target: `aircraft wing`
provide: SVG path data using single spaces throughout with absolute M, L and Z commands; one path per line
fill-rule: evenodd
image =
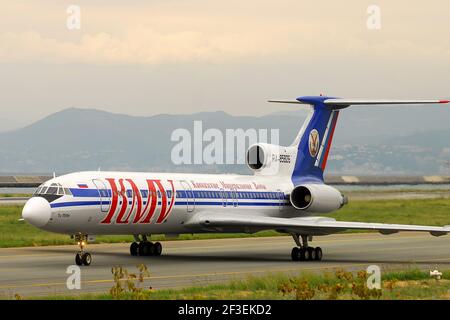
M 323 235 L 351 229 L 362 230 L 376 230 L 383 234 L 390 234 L 402 231 L 417 231 L 428 232 L 434 236 L 441 236 L 450 233 L 450 225 L 442 227 L 413 225 L 394 224 L 372 223 L 337 221 L 333 218 L 321 217 L 280 218 L 242 214 L 215 213 L 202 212 L 194 216 L 186 225 L 192 227 L 200 227 L 206 231 L 228 231 L 233 232 L 244 229 L 249 232 L 253 232 L 272 229 L 288 233 L 292 233 L 314 235 Z

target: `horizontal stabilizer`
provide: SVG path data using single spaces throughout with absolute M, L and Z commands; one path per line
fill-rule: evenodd
M 327 106 L 339 108 L 343 108 L 354 105 L 365 105 L 369 106 L 382 105 L 413 105 L 436 104 L 440 104 L 449 103 L 450 100 L 409 100 L 387 99 L 346 99 L 327 97 L 311 97 L 300 97 L 295 100 L 270 100 L 267 102 L 273 103 L 296 104 L 310 104 L 314 105 L 320 103 Z
M 324 105 L 336 106 L 340 106 L 363 105 L 402 105 L 423 104 L 432 104 L 449 103 L 449 100 L 400 100 L 378 99 L 328 99 L 324 101 Z

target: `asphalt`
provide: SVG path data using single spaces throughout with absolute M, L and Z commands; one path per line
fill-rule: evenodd
M 436 268 L 442 270 L 450 269 L 450 235 L 437 238 L 421 233 L 401 233 L 388 236 L 384 236 L 375 233 L 341 234 L 315 238 L 309 245 L 322 247 L 324 254 L 323 262 L 293 262 L 290 258 L 290 251 L 293 246 L 293 240 L 289 237 L 169 241 L 163 243 L 163 255 L 159 257 L 133 257 L 129 255 L 129 244 L 109 244 L 89 245 L 87 249 L 93 255 L 93 261 L 91 266 L 81 268 L 81 290 L 68 290 L 66 284 L 68 275 L 66 271 L 69 265 L 73 265 L 77 246 L 33 247 L 0 249 L 0 297 L 11 298 L 16 294 L 26 297 L 49 295 L 66 295 L 99 292 L 107 292 L 113 285 L 111 267 L 115 265 L 123 266 L 131 272 L 137 272 L 136 265 L 143 263 L 149 267 L 151 276 L 145 280 L 143 287 L 157 289 L 196 286 L 244 278 L 250 275 L 263 275 L 269 273 L 284 273 L 297 274 L 304 271 L 317 272 L 339 268 L 353 271 L 365 269 L 370 265 L 378 265 L 383 270 L 401 270 L 412 267 L 418 267 L 427 270 Z
M 9 206 L 10 205 L 21 205 L 25 204 L 29 197 L 0 197 L 0 206 L 3 205 Z

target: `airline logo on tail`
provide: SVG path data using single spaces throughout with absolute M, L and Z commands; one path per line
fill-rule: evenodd
M 313 158 L 317 156 L 319 149 L 319 144 L 320 139 L 318 131 L 316 129 L 312 129 L 309 136 L 309 151 L 312 158 L 313 156 Z

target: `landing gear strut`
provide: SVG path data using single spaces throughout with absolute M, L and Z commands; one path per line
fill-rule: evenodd
M 80 251 L 76 254 L 75 259 L 76 264 L 79 266 L 83 265 L 88 266 L 91 264 L 92 260 L 90 253 L 84 251 L 84 249 L 87 244 L 87 235 L 78 234 L 74 236 L 80 248 Z
M 308 246 L 308 240 L 312 242 L 312 236 L 295 234 L 292 235 L 298 247 L 294 247 L 291 252 L 291 257 L 293 261 L 314 261 L 312 260 L 318 261 L 322 260 L 323 253 L 320 247 L 313 248 Z
M 153 243 L 147 240 L 147 236 L 146 235 L 142 235 L 142 239 L 139 238 L 139 235 L 135 235 L 134 238 L 135 238 L 135 242 L 131 243 L 130 248 L 130 254 L 133 256 L 160 256 L 162 252 L 162 246 L 160 242 Z

